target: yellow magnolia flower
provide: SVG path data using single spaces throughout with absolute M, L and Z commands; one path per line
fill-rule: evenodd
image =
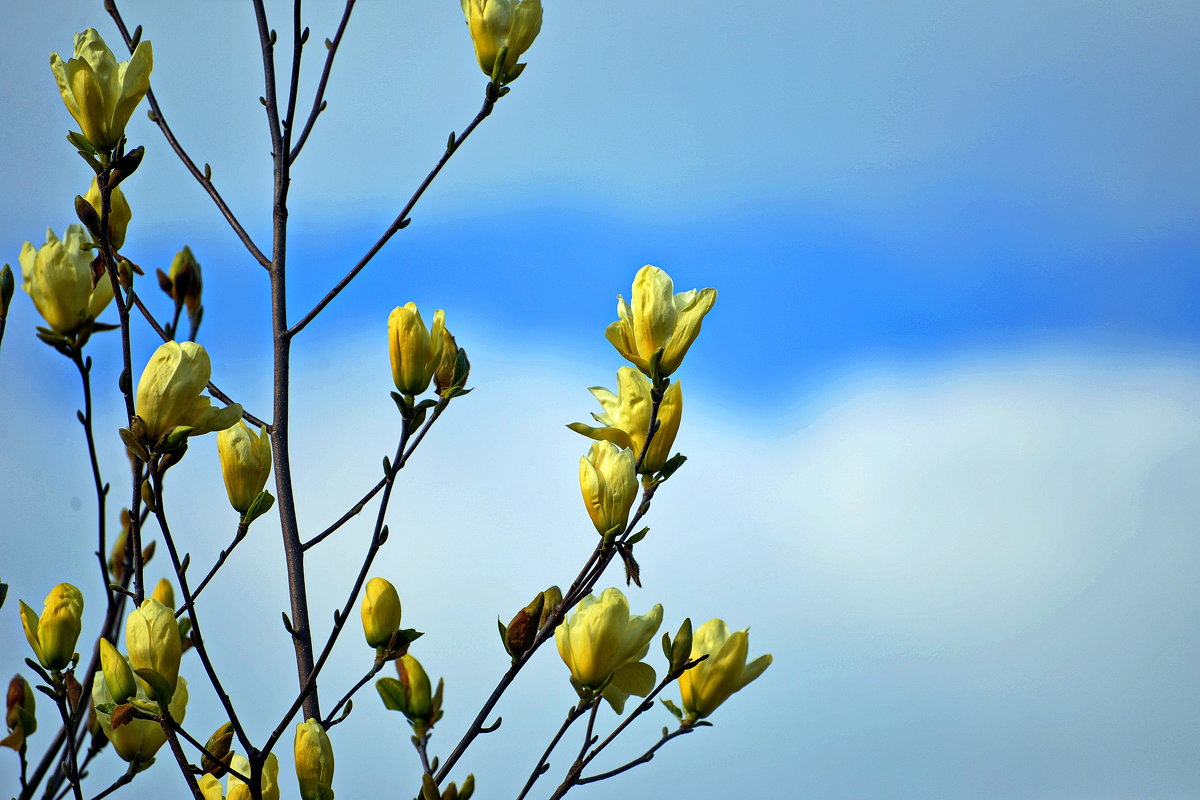
M 768 653 L 747 664 L 748 646 L 748 632 L 744 630 L 729 634 L 725 622 L 720 619 L 712 619 L 700 627 L 692 638 L 691 659 L 705 655 L 709 657 L 680 676 L 678 680 L 684 710 L 691 720 L 701 719 L 708 716 L 730 696 L 761 675 L 772 662 L 772 656 Z
M 218 433 L 217 444 L 222 472 L 230 503 L 237 512 L 245 513 L 264 488 L 272 466 L 272 455 L 270 437 L 265 429 L 254 430 L 243 420 L 239 419 L 235 424 Z
M 221 784 L 217 778 L 210 774 L 204 774 L 199 777 L 197 781 L 200 790 L 204 800 L 224 800 Z
M 389 349 L 394 383 L 400 394 L 417 395 L 425 391 L 440 362 L 444 340 L 444 312 L 440 310 L 435 311 L 432 330 L 426 328 L 415 303 L 410 302 L 403 306 L 395 308 L 389 316 Z
M 602 536 L 615 529 L 624 528 L 627 523 L 630 510 L 638 492 L 638 483 L 635 471 L 636 457 L 630 449 L 623 449 L 610 442 L 600 441 L 592 444 L 588 454 L 580 458 L 579 477 L 584 503 L 596 529 Z
M 24 750 L 27 738 L 37 730 L 35 693 L 28 682 L 21 675 L 15 675 L 10 682 L 6 696 L 6 724 L 8 735 L 0 741 L 0 746 L 7 747 L 19 752 Z
M 329 737 L 316 719 L 309 719 L 297 725 L 294 747 L 296 772 L 302 800 L 333 800 L 334 796 L 332 785 L 334 770 L 334 755 Z
M 81 630 L 81 619 L 85 600 L 80 592 L 74 585 L 63 583 L 54 587 L 45 599 L 44 609 L 40 618 L 34 610 L 22 601 L 20 605 L 20 613 L 25 634 L 40 664 L 48 670 L 61 670 L 69 664 L 74 655 L 76 643 Z
M 165 578 L 161 578 L 155 586 L 152 595 L 153 598 L 174 611 L 175 608 L 175 596 L 173 587 L 169 581 Z
M 100 642 L 101 668 L 107 688 L 115 703 L 120 704 L 126 703 L 131 697 L 137 697 L 138 684 L 128 662 L 107 639 L 101 637 Z
M 151 358 L 138 383 L 135 411 L 145 424 L 146 436 L 152 443 L 177 427 L 189 427 L 188 437 L 231 427 L 241 418 L 242 406 L 237 404 L 222 408 L 212 407 L 210 398 L 201 394 L 211 376 L 211 364 L 205 349 L 196 343 L 170 341 L 160 346 Z
M 644 616 L 630 616 L 628 601 L 619 589 L 610 588 L 603 591 L 599 598 L 591 594 L 582 600 L 568 618 L 555 629 L 555 639 L 559 653 L 571 672 L 572 682 L 582 689 L 601 692 L 617 713 L 621 713 L 628 695 L 646 696 L 655 686 L 655 673 L 653 668 L 640 660 L 646 655 L 649 643 L 661 624 L 663 609 L 658 603 Z
M 385 579 L 376 577 L 369 580 L 365 588 L 361 608 L 361 616 L 367 643 L 372 647 L 382 647 L 386 645 L 394 633 L 399 630 L 401 619 L 401 604 L 395 587 Z
M 651 382 L 633 367 L 621 367 L 618 371 L 618 390 L 616 394 L 602 387 L 588 388 L 604 409 L 604 414 L 593 414 L 594 419 L 606 427 L 595 428 L 582 423 L 572 423 L 568 425 L 570 429 L 593 439 L 611 442 L 621 448 L 628 448 L 636 458 L 640 455 L 649 429 L 652 408 Z M 680 384 L 674 381 L 665 391 L 658 413 L 659 429 L 655 434 L 642 465 L 642 473 L 653 473 L 661 469 L 669 457 L 680 424 L 683 403 Z
M 58 53 L 51 53 L 50 65 L 66 108 L 79 125 L 83 135 L 98 151 L 111 151 L 122 139 L 127 122 L 149 88 L 149 79 L 153 64 L 152 46 L 149 41 L 140 42 L 128 62 L 119 62 L 95 29 L 90 28 L 74 36 L 74 57 L 64 61 Z
M 154 598 L 146 598 L 140 606 L 129 614 L 126 625 L 126 643 L 129 653 L 129 661 L 134 671 L 151 690 L 150 695 L 156 698 L 173 696 L 177 680 L 182 651 L 178 625 L 173 610 Z
M 651 376 L 651 359 L 658 349 L 664 350 L 659 367 L 659 374 L 666 377 L 675 371 L 700 330 L 703 318 L 711 309 L 717 297 L 716 289 L 692 290 L 675 294 L 673 281 L 665 271 L 647 264 L 636 274 L 632 289 L 632 304 L 626 302 L 623 296 L 618 296 L 618 321 L 611 323 L 606 330 L 606 337 L 619 353 L 646 374 Z
M 118 250 L 123 246 L 128 225 L 132 217 L 132 211 L 124 194 L 119 187 L 113 187 L 110 197 L 109 230 L 110 243 L 113 249 Z M 98 218 L 102 218 L 102 200 L 98 185 L 97 179 L 93 178 L 90 188 L 84 197 L 85 201 L 94 209 Z
M 97 707 L 117 702 L 108 689 L 104 676 L 98 673 L 95 677 L 92 689 L 92 699 L 97 719 L 105 735 L 113 745 L 119 756 L 126 762 L 132 762 L 136 759 L 140 764 L 148 764 L 166 741 L 166 737 L 162 727 L 158 722 L 145 719 L 131 719 L 116 729 L 112 727 L 111 714 L 100 711 Z M 187 681 L 183 677 L 179 677 L 172 697 L 168 705 L 169 714 L 178 722 L 184 722 L 188 700 Z M 144 687 L 139 684 L 136 699 L 145 703 L 151 701 Z
M 50 328 L 61 334 L 72 334 L 86 321 L 99 315 L 112 299 L 113 295 L 111 282 L 107 275 L 101 275 L 98 281 L 94 281 L 91 265 L 92 257 L 90 251 L 81 249 L 90 239 L 82 225 L 74 224 L 67 227 L 62 241 L 48 228 L 45 245 L 35 249 L 30 242 L 25 242 L 19 257 L 22 273 L 23 287 Z
M 471 34 L 478 61 L 483 72 L 489 77 L 493 75 L 496 60 L 502 48 L 508 48 L 504 62 L 500 67 L 500 83 L 508 83 L 517 78 L 526 65 L 517 63 L 518 59 L 532 44 L 541 29 L 543 11 L 540 0 L 461 0 L 462 9 Z
M 267 756 L 262 771 L 262 800 L 280 800 L 280 789 L 278 785 L 278 778 L 279 766 L 277 757 L 272 753 Z M 251 800 L 252 796 L 249 786 L 230 773 L 227 780 L 225 800 Z M 244 755 L 238 753 L 233 756 L 230 766 L 233 770 L 251 778 L 251 769 L 249 761 Z

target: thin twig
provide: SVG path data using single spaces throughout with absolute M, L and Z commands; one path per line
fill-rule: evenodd
M 154 121 L 179 159 L 212 199 L 227 222 L 255 260 L 263 267 L 269 268 L 271 262 L 256 245 L 250 236 L 238 220 L 212 182 L 187 154 L 167 123 L 152 89 L 147 91 L 146 98 Z M 113 19 L 128 49 L 132 52 L 134 48 L 132 37 L 117 8 L 115 0 L 105 0 L 105 8 Z
M 548 768 L 547 762 L 550 755 L 571 725 L 588 710 L 588 704 L 581 701 L 579 704 L 570 708 L 564 721 L 544 751 L 528 778 L 516 800 L 523 800 L 537 780 Z
M 318 116 L 325 109 L 324 96 L 325 90 L 331 73 L 332 65 L 355 4 L 355 0 L 347 0 L 343 13 L 336 32 L 329 45 L 325 62 L 314 98 L 312 107 L 304 126 L 289 154 L 289 163 L 294 163 L 300 152 L 303 148 Z
M 131 782 L 136 774 L 136 764 L 132 761 L 124 774 L 119 777 L 108 787 L 92 798 L 92 800 L 101 800 Z
M 356 693 L 360 689 L 378 673 L 387 662 L 381 659 L 377 659 L 370 670 L 352 686 L 333 708 L 326 719 L 321 724 L 326 731 L 342 720 L 336 719 L 338 711 L 350 701 Z
M 230 697 L 224 688 L 213 666 L 203 639 L 194 605 L 194 598 L 189 589 L 186 572 L 183 568 L 166 516 L 163 486 L 163 475 L 157 463 L 151 466 L 151 478 L 155 502 L 153 510 L 169 553 L 184 602 L 188 609 L 188 618 L 191 624 L 189 635 L 216 694 L 226 712 L 240 743 L 248 752 L 252 746 L 246 733 L 237 715 Z
M 97 455 L 94 436 L 91 386 L 90 382 L 91 358 L 84 359 L 79 349 L 71 349 L 72 360 L 79 372 L 83 386 L 84 408 L 80 418 L 84 431 L 97 501 L 97 513 L 98 557 L 102 582 L 106 595 L 106 604 L 113 602 L 106 560 L 107 547 L 106 532 L 106 499 L 108 487 L 104 484 Z
M 678 729 L 665 735 L 653 746 L 640 757 L 617 768 L 595 775 L 577 778 L 574 785 L 582 785 L 605 780 L 620 774 L 641 764 L 649 762 L 657 751 L 669 741 L 675 738 L 693 732 L 695 728 L 681 725 Z M 550 800 L 556 800 L 563 795 L 557 793 Z
M 179 617 L 188 611 L 201 593 L 225 562 L 228 557 L 240 542 L 245 539 L 249 527 L 244 521 L 239 523 L 234 539 L 228 548 L 222 549 L 215 563 L 191 595 L 191 599 L 186 602 L 176 611 L 175 616 Z
M 196 777 L 190 769 L 190 764 L 179 743 L 176 733 L 177 726 L 170 715 L 169 710 L 163 705 L 162 710 L 162 726 L 175 759 L 195 800 L 205 800 Z
M 69 736 L 67 740 L 69 765 L 71 769 L 71 775 L 67 777 L 76 800 L 82 800 L 82 793 L 79 781 L 79 765 L 74 738 Z M 67 730 L 71 730 L 71 718 L 73 711 L 68 713 L 68 700 L 65 680 L 61 685 L 55 687 L 55 701 L 64 726 Z M 81 697 L 80 704 L 84 701 Z
M 299 693 L 263 747 L 263 752 L 270 752 L 296 713 L 316 689 L 317 679 L 351 613 L 355 602 L 375 557 L 382 544 L 384 538 L 382 534 L 384 520 L 398 469 L 393 468 L 383 495 L 369 546 L 361 567 L 344 606 L 336 615 L 334 624 L 318 658 L 303 683 Z M 408 422 L 406 417 L 402 422 L 401 436 L 396 451 L 395 458 L 398 462 L 404 453 L 409 436 Z
M 393 236 L 397 232 L 405 226 L 409 215 L 426 190 L 452 156 L 462 145 L 475 129 L 491 112 L 496 101 L 492 97 L 493 92 L 489 83 L 489 90 L 481 109 L 463 132 L 455 138 L 451 146 L 447 147 L 438 161 L 412 195 L 401 211 L 376 242 L 349 272 L 297 323 L 287 330 L 287 337 L 293 337 L 306 327 L 361 271 Z

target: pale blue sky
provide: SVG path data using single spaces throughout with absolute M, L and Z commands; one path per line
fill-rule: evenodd
M 670 627 L 686 614 L 753 626 L 751 653 L 773 651 L 777 664 L 718 714 L 716 728 L 674 743 L 630 777 L 579 796 L 722 798 L 750 790 L 815 798 L 1182 798 L 1200 795 L 1200 699 L 1193 676 L 1199 650 L 1195 476 L 1200 468 L 1199 264 L 1200 10 L 1193 2 L 906 2 L 612 5 L 586 0 L 548 8 L 526 72 L 422 202 L 411 225 L 299 341 L 297 417 L 316 426 L 297 443 L 308 453 L 349 452 L 332 479 L 310 460 L 299 474 L 313 527 L 371 482 L 393 423 L 381 334 L 388 310 L 406 300 L 441 308 L 475 362 L 476 391 L 421 452 L 382 571 L 399 585 L 408 624 L 433 630 L 422 660 L 448 678 L 448 715 L 433 744 L 447 748 L 502 666 L 491 619 L 549 580 L 569 580 L 587 542 L 573 481 L 582 442 L 560 426 L 594 410 L 584 386 L 613 383 L 618 361 L 601 334 L 642 263 L 666 267 L 683 288 L 717 286 L 721 296 L 682 372 L 689 412 L 678 446 L 693 459 L 659 500 L 642 558 L 648 587 L 632 594 L 635 611 L 663 601 Z M 329 88 L 330 104 L 294 174 L 292 307 L 305 310 L 372 242 L 455 131 L 474 115 L 483 86 L 455 2 L 361 3 Z M 59 431 L 79 401 L 67 363 L 31 338 L 34 310 L 19 291 L 0 358 L 0 494 L 12 532 L 0 562 L 11 591 L 0 636 L 9 670 L 22 667 L 15 598 L 35 602 L 58 580 L 96 581 L 91 559 L 59 560 L 92 518 L 77 430 Z M 122 10 L 156 44 L 155 86 L 170 122 L 260 242 L 265 242 L 270 178 L 255 38 L 247 3 L 123 3 Z M 203 334 L 223 386 L 254 408 L 267 407 L 265 281 L 140 112 L 130 135 L 149 149 L 144 169 L 126 189 L 136 212 L 126 251 L 151 272 L 187 242 L 201 260 L 209 293 Z M 21 242 L 65 226 L 89 175 L 62 138 L 69 126 L 45 62 L 89 24 L 117 42 L 99 1 L 15 7 L 0 37 L 0 98 L 8 123 L 0 236 L 14 266 Z M 265 719 L 278 713 L 274 685 L 290 668 L 274 621 L 282 605 L 280 556 L 269 534 L 249 543 L 210 612 L 227 637 L 215 657 L 234 664 L 264 640 L 280 644 L 241 688 L 242 701 Z M 500 765 L 531 762 L 572 697 L 556 655 L 547 651 L 476 755 L 483 797 L 514 795 L 522 780 Z M 404 728 L 366 696 L 339 734 L 338 794 L 367 796 L 371 777 L 414 766 Z M 197 489 L 180 503 L 201 562 L 222 546 L 233 520 L 205 523 L 221 491 L 208 441 L 179 469 Z M 361 529 L 328 556 L 329 586 L 354 566 Z M 312 3 L 308 22 L 318 52 L 340 9 Z M 458 582 L 429 581 L 423 563 L 453 554 Z M 438 499 L 448 474 L 472 487 L 452 511 Z M 494 573 L 517 545 L 536 549 L 539 563 Z M 224 721 L 201 699 L 188 714 L 198 732 Z M 336 674 L 357 675 L 362 657 L 349 645 Z M 256 597 L 263 624 L 244 622 L 243 596 Z M 145 785 L 181 787 L 165 763 Z M 114 343 L 97 342 L 97 363 L 113 367 Z M 104 454 L 113 475 L 123 467 L 113 436 Z M 0 786 L 13 783 L 14 759 L 0 759 Z M 122 409 L 112 398 L 100 409 L 115 429 Z M 355 386 L 355 409 L 329 385 Z M 144 333 L 135 345 L 144 360 L 154 344 Z M 323 587 L 315 606 L 340 602 Z

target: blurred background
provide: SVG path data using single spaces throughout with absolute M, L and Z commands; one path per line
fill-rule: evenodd
M 563 426 L 597 410 L 586 386 L 614 386 L 621 360 L 602 335 L 641 264 L 666 268 L 680 289 L 716 286 L 720 298 L 680 371 L 687 407 L 677 446 L 690 460 L 657 497 L 638 553 L 646 588 L 627 591 L 635 614 L 663 602 L 666 629 L 720 615 L 776 663 L 713 716 L 715 726 L 667 745 L 650 764 L 571 796 L 903 798 L 1188 798 L 1200 796 L 1199 588 L 1200 446 L 1200 155 L 1200 10 L 1194 2 L 896 2 L 613 5 L 546 0 L 545 23 L 521 77 L 416 208 L 412 223 L 295 343 L 293 447 L 302 526 L 310 534 L 325 527 L 372 485 L 397 433 L 385 333 L 388 311 L 412 299 L 429 315 L 437 307 L 472 359 L 474 393 L 451 406 L 403 473 L 390 515 L 392 537 L 373 570 L 398 585 L 406 625 L 428 632 L 412 651 L 448 688 L 430 752 L 446 755 L 507 664 L 494 629 L 549 583 L 568 584 L 594 543 L 575 480 L 586 441 Z M 297 320 L 367 249 L 478 106 L 485 86 L 455 2 L 359 3 L 333 72 L 325 111 L 292 174 L 290 309 Z M 18 289 L 0 357 L 0 577 L 11 586 L 0 629 L 0 669 L 25 671 L 17 599 L 35 605 L 60 580 L 83 588 L 93 629 L 102 617 L 93 552 L 95 510 L 82 434 L 72 419 L 82 394 L 72 365 L 33 337 L 37 313 Z M 249 3 L 126 3 L 120 10 L 154 45 L 153 85 L 168 121 L 262 247 L 269 243 L 271 173 L 257 38 Z M 213 356 L 215 382 L 259 416 L 270 416 L 268 282 L 140 109 L 127 132 L 148 156 L 124 189 L 135 212 L 123 252 L 152 274 L 187 243 L 203 267 L 206 312 L 199 339 Z M 7 108 L 0 245 L 15 271 L 22 242 L 64 230 L 92 174 L 63 138 L 72 125 L 46 64 L 49 51 L 70 53 L 73 33 L 94 25 L 116 50 L 120 39 L 99 1 L 13 6 L 0 33 L 0 103 Z M 287 607 L 282 551 L 265 518 L 207 592 L 201 611 L 211 651 L 255 737 L 264 738 L 288 704 L 295 669 L 278 613 Z M 557 654 L 546 648 L 499 705 L 503 728 L 478 740 L 454 777 L 475 771 L 483 797 L 514 796 L 575 696 Z M 402 717 L 384 710 L 369 687 L 334 736 L 338 796 L 406 795 L 419 767 Z M 209 565 L 233 535 L 212 437 L 201 438 L 170 476 L 167 503 L 192 564 Z M 366 514 L 311 553 L 313 627 L 326 631 L 367 546 Z M 101 449 L 113 521 L 125 495 L 116 334 L 94 339 Z M 370 666 L 372 656 L 352 622 L 320 686 L 328 705 Z M 304 10 L 313 34 L 301 78 L 310 99 L 341 4 L 312 2 Z M 193 681 L 186 726 L 202 739 L 225 720 L 192 655 L 182 669 Z M 605 768 L 641 753 L 673 718 L 655 709 L 617 743 Z M 178 772 L 166 756 L 131 788 L 137 795 L 184 796 Z M 92 767 L 91 795 L 123 771 L 111 754 Z M 286 59 L 291 3 L 268 7 Z M 540 786 L 548 794 L 578 745 L 572 735 Z M 134 364 L 145 364 L 157 341 L 145 325 L 135 329 Z M 148 276 L 140 292 L 162 320 L 171 306 Z M 53 732 L 46 700 L 30 754 L 37 759 Z M 294 795 L 289 734 L 280 750 L 285 796 Z M 16 755 L 1 753 L 0 785 L 16 787 Z M 150 581 L 169 569 L 163 554 L 147 567 Z

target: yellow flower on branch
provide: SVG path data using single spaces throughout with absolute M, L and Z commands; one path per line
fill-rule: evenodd
M 395 586 L 385 579 L 376 577 L 369 580 L 365 588 L 361 608 L 361 616 L 367 643 L 372 647 L 385 647 L 399 629 L 401 621 L 401 604 Z
M 390 357 L 394 383 L 399 392 L 406 395 L 419 395 L 426 390 L 440 362 L 444 343 L 444 312 L 440 310 L 435 311 L 432 329 L 427 328 L 415 303 L 410 302 L 403 306 L 396 307 L 391 313 L 388 320 Z
M 651 388 L 650 380 L 632 367 L 622 367 L 617 371 L 618 389 L 616 394 L 602 387 L 588 388 L 604 409 L 604 414 L 593 414 L 594 419 L 605 427 L 597 428 L 581 423 L 568 424 L 570 429 L 593 439 L 611 442 L 618 447 L 630 449 L 636 458 L 640 456 L 649 429 L 652 409 Z M 652 439 L 641 469 L 642 473 L 654 473 L 661 469 L 669 457 L 680 423 L 683 404 L 680 383 L 674 382 L 665 390 L 658 414 L 659 428 Z
M 607 326 L 606 337 L 619 353 L 647 375 L 652 377 L 652 360 L 658 349 L 663 351 L 658 368 L 659 376 L 668 376 L 678 368 L 688 349 L 699 333 L 703 318 L 712 308 L 717 296 L 716 290 L 711 288 L 675 293 L 673 281 L 667 273 L 656 267 L 647 264 L 635 274 L 630 303 L 618 295 L 618 320 Z
M 235 404 L 222 408 L 213 407 L 210 398 L 201 394 L 208 382 L 211 374 L 211 364 L 205 349 L 196 343 L 170 341 L 160 346 L 151 358 L 138 383 L 135 411 L 145 425 L 144 436 L 152 445 L 167 433 L 183 428 L 182 435 L 193 436 L 232 427 L 242 415 L 242 405 Z
M 76 643 L 81 630 L 81 622 L 85 599 L 77 588 L 71 584 L 63 583 L 54 587 L 45 599 L 43 612 L 40 616 L 27 604 L 20 602 L 20 614 L 26 637 L 39 663 L 48 670 L 61 670 L 69 664 L 74 655 Z
M 334 796 L 332 785 L 334 770 L 334 755 L 329 737 L 318 721 L 314 719 L 310 719 L 297 725 L 294 745 L 295 765 L 300 793 L 302 800 L 333 800 Z
M 627 599 L 619 589 L 610 588 L 603 591 L 600 596 L 590 595 L 582 600 L 568 618 L 555 629 L 556 644 L 560 655 L 571 672 L 571 679 L 577 689 L 601 693 L 617 713 L 621 713 L 628 695 L 646 696 L 653 688 L 655 681 L 654 669 L 642 661 L 648 650 L 649 643 L 661 625 L 663 610 L 658 603 L 645 615 L 631 616 Z
M 124 194 L 119 187 L 113 187 L 110 197 L 109 228 L 109 242 L 114 250 L 118 250 L 124 245 L 127 228 L 132 216 L 132 211 Z M 98 219 L 102 219 L 102 200 L 98 185 L 97 179 L 93 178 L 90 188 L 84 197 L 85 201 L 93 208 Z
M 230 503 L 235 510 L 244 514 L 263 490 L 272 467 L 272 455 L 270 437 L 265 429 L 254 430 L 243 420 L 239 419 L 235 424 L 219 432 L 217 438 L 218 451 L 224 481 Z
M 692 642 L 691 659 L 708 654 L 707 659 L 683 673 L 678 679 L 683 708 L 690 720 L 706 718 L 729 697 L 762 674 L 774 659 L 768 654 L 758 657 L 747 665 L 748 645 L 748 631 L 744 630 L 729 634 L 725 622 L 720 619 L 711 619 L 695 631 Z
M 598 533 L 604 536 L 624 528 L 627 523 L 629 513 L 638 491 L 638 483 L 635 470 L 636 456 L 628 449 L 623 449 L 610 442 L 599 441 L 593 443 L 588 453 L 580 459 L 579 480 L 586 509 Z
M 503 62 L 498 67 L 498 77 L 501 84 L 513 81 L 521 74 L 525 66 L 516 62 L 532 44 L 541 29 L 543 10 L 540 0 L 461 0 L 462 9 L 468 25 L 481 71 L 490 77 L 497 74 L 497 61 L 502 49 L 507 48 Z
M 111 713 L 100 711 L 99 707 L 116 703 L 115 699 L 109 690 L 104 675 L 97 673 L 93 682 L 92 693 L 93 707 L 97 708 L 96 717 L 104 734 L 113 745 L 118 755 L 126 762 L 137 761 L 143 768 L 151 762 L 157 752 L 167 740 L 162 726 L 155 720 L 132 718 L 114 729 Z M 185 718 L 188 700 L 187 680 L 180 676 L 168 706 L 171 717 L 181 724 Z M 143 705 L 151 702 L 145 688 L 139 684 L 136 699 Z
M 48 228 L 45 244 L 36 249 L 29 241 L 24 243 L 19 259 L 21 267 L 23 287 L 50 328 L 59 334 L 71 334 L 78 330 L 85 322 L 98 316 L 113 298 L 112 285 L 107 275 L 100 275 L 97 281 L 91 267 L 92 257 L 91 252 L 82 248 L 90 239 L 81 225 L 68 225 L 62 241 Z
M 178 625 L 173 610 L 154 598 L 148 598 L 128 615 L 126 626 L 126 643 L 129 653 L 129 660 L 135 674 L 149 687 L 151 696 L 161 700 L 172 696 L 175 690 L 182 652 L 182 646 Z
M 56 53 L 50 55 L 50 65 L 66 108 L 80 126 L 81 133 L 97 151 L 106 152 L 113 150 L 122 139 L 126 125 L 136 107 L 148 91 L 153 59 L 151 42 L 145 41 L 138 44 L 128 62 L 119 62 L 94 27 L 74 36 L 74 57 L 66 60 Z

